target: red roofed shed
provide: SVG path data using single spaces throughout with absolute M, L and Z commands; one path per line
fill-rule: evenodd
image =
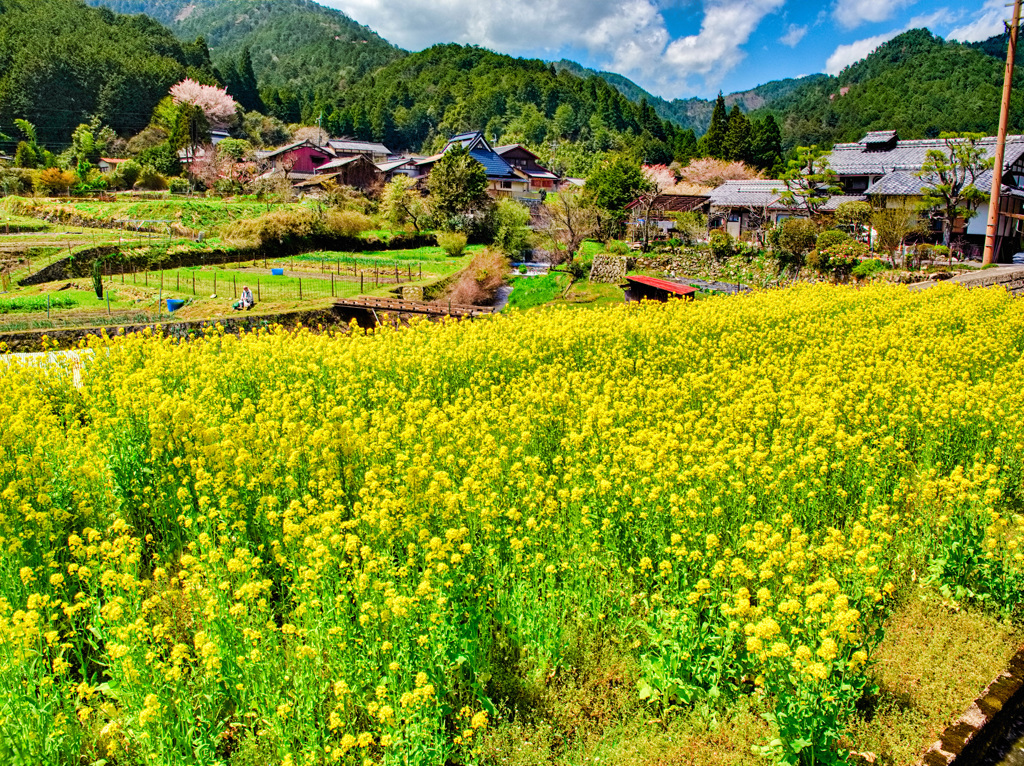
M 665 302 L 670 298 L 680 298 L 692 300 L 698 289 L 688 285 L 652 277 L 640 276 L 626 276 L 627 284 L 623 286 L 627 302 L 646 300 Z

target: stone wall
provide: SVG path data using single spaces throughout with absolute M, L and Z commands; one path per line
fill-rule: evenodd
M 997 676 L 956 722 L 944 730 L 939 741 L 935 742 L 925 753 L 921 761 L 921 766 L 951 766 L 955 764 L 967 765 L 979 763 L 987 750 L 1002 737 L 1013 720 L 1024 714 L 1024 646 L 1011 658 L 1008 668 Z
M 209 328 L 220 324 L 228 333 L 237 334 L 277 325 L 290 326 L 302 325 L 312 327 L 341 326 L 347 324 L 349 318 L 331 308 L 271 314 L 242 313 L 221 318 L 184 321 L 172 321 L 116 326 L 78 327 L 0 333 L 0 343 L 5 350 L 20 353 L 43 351 L 45 337 L 51 346 L 63 349 L 75 348 L 82 341 L 90 337 L 106 334 L 113 337 L 150 330 L 154 333 L 180 339 L 199 334 Z
M 628 266 L 627 257 L 607 254 L 599 254 L 594 257 L 589 281 L 608 283 L 620 283 L 624 281 Z

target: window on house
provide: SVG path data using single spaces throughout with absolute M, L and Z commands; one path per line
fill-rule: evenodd
M 510 181 L 502 181 L 501 184 L 501 188 L 504 189 L 512 189 L 512 182 Z

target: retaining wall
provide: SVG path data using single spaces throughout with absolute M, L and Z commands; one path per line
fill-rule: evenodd
M 219 325 L 232 334 L 243 333 L 275 325 L 292 326 L 302 325 L 307 326 L 342 327 L 349 321 L 342 313 L 331 309 L 312 310 L 270 314 L 241 313 L 221 318 L 147 323 L 119 326 L 66 328 L 0 333 L 0 343 L 5 344 L 7 350 L 21 353 L 43 351 L 45 337 L 50 346 L 65 349 L 77 347 L 84 339 L 106 335 L 113 337 L 150 330 L 154 333 L 180 339 L 200 334 L 209 328 Z

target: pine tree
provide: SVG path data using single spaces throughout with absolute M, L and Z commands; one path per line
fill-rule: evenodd
M 729 120 L 723 94 L 719 92 L 712 114 L 709 128 L 706 134 L 699 141 L 699 153 L 705 156 L 720 159 L 725 159 L 725 143 L 728 132 Z
M 252 61 L 250 49 L 245 47 L 240 56 L 236 66 L 228 79 L 228 90 L 242 106 L 247 111 L 264 111 L 265 107 L 261 99 Z
M 724 159 L 745 162 L 749 161 L 751 150 L 751 122 L 736 104 L 733 108 L 729 116 L 727 131 L 723 149 Z
M 781 130 L 773 115 L 769 114 L 755 123 L 751 137 L 751 152 L 750 161 L 758 168 L 764 170 L 770 170 L 781 163 L 782 153 L 782 143 Z

